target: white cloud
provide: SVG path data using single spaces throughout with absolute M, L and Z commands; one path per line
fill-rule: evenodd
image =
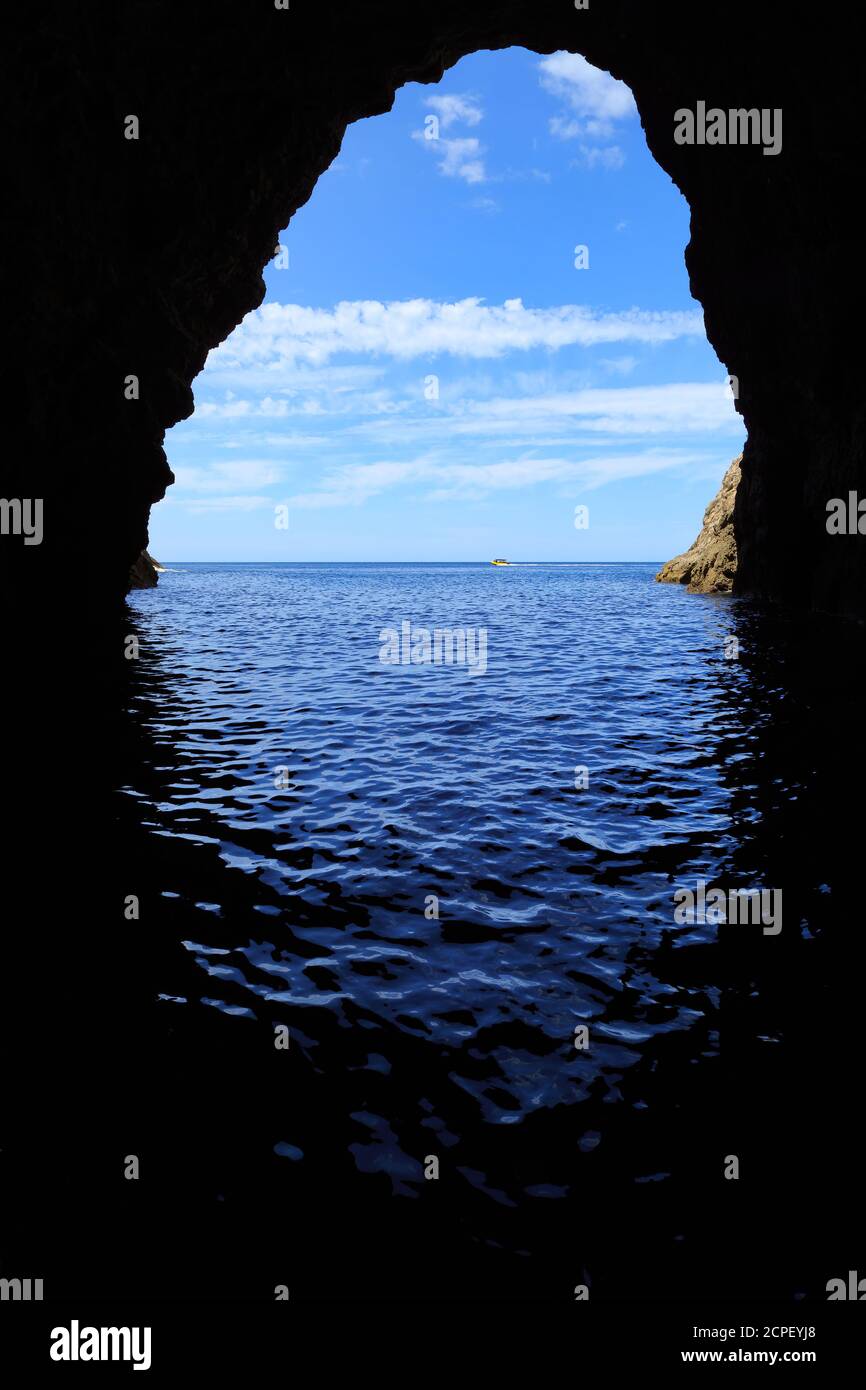
M 703 432 L 727 425 L 742 428 L 730 394 L 722 383 L 674 383 L 657 386 L 584 389 L 580 391 L 471 403 L 459 423 L 460 431 L 466 433 L 504 433 L 509 436 L 551 426 L 557 421 L 578 422 L 583 430 L 614 435 Z
M 242 421 L 248 428 L 246 439 L 253 442 L 252 428 L 258 422 L 299 419 L 310 425 L 316 425 L 322 417 L 360 412 L 373 414 L 395 409 L 391 390 L 380 384 L 386 374 L 386 367 L 374 364 L 335 363 L 316 368 L 275 357 L 268 361 L 238 365 L 212 352 L 204 372 L 195 385 L 196 409 L 186 428 L 219 437 L 221 448 L 234 447 L 224 439 L 226 420 Z M 301 435 L 293 432 L 294 443 L 321 444 L 323 437 L 317 434 Z M 207 398 L 213 388 L 223 386 L 222 398 Z M 237 391 L 245 392 L 244 399 L 238 398 Z M 229 381 L 237 390 L 228 388 Z
M 559 457 L 540 458 L 527 454 L 515 459 L 486 463 L 444 462 L 431 456 L 395 463 L 348 464 L 331 470 L 315 491 L 288 498 L 288 506 L 299 509 L 357 506 L 393 487 L 407 484 L 428 486 L 425 501 L 477 500 L 499 491 L 511 491 L 541 484 L 577 485 L 581 490 L 596 488 L 610 482 L 676 468 L 683 469 L 707 464 L 706 455 L 671 450 L 651 449 L 636 453 L 595 456 L 578 460 Z
M 212 462 L 206 467 L 181 465 L 174 467 L 176 491 L 216 493 L 229 493 L 238 488 L 258 489 L 270 486 L 281 480 L 283 473 L 278 464 L 268 460 L 232 460 Z
M 585 120 L 598 123 L 611 123 L 634 114 L 636 109 L 633 96 L 626 84 L 614 78 L 608 73 L 591 65 L 582 55 L 561 51 L 540 59 L 539 67 L 542 85 L 553 94 L 564 100 L 572 110 Z
M 573 119 L 563 116 L 554 116 L 549 119 L 549 131 L 563 140 L 578 138 L 583 132 L 582 124 Z
M 469 94 L 436 94 L 426 98 L 424 104 L 438 115 L 442 128 L 447 129 L 457 121 L 474 128 L 483 118 L 484 112 L 477 97 Z
M 225 450 L 244 448 L 276 448 L 285 450 L 288 443 L 294 449 L 319 447 L 331 444 L 331 440 L 327 434 L 316 435 L 300 434 L 292 430 L 291 434 L 271 432 L 244 432 L 241 437 L 225 439 L 220 437 L 217 442 L 219 448 Z M 194 415 L 191 421 L 187 422 L 189 426 L 193 426 L 195 419 Z
M 666 435 L 714 435 L 720 432 L 728 439 L 742 432 L 742 422 L 734 408 L 730 393 L 722 383 L 683 383 L 658 386 L 599 388 L 496 397 L 488 399 L 441 400 L 436 411 L 426 410 L 406 418 L 360 422 L 347 432 L 378 448 L 411 437 L 417 445 L 432 448 L 467 449 L 501 449 L 505 443 L 521 442 L 534 448 L 554 448 L 614 445 L 625 436 L 651 438 Z
M 412 137 L 422 142 L 433 154 L 437 160 L 439 171 L 446 177 L 458 178 L 472 185 L 486 182 L 487 176 L 483 156 L 485 151 L 479 140 L 473 136 L 442 138 L 436 130 L 435 138 L 431 138 L 431 130 L 412 131 Z M 478 98 L 468 94 L 436 94 L 426 98 L 424 104 L 435 113 L 443 131 L 459 124 L 474 127 L 480 123 L 484 114 Z
M 593 169 L 599 167 L 613 170 L 621 168 L 625 162 L 625 155 L 620 146 L 615 145 L 603 146 L 590 146 L 584 144 L 580 145 L 580 158 L 575 163 L 582 167 Z
M 358 391 L 362 408 L 337 409 L 338 421 L 326 436 L 312 438 L 328 443 L 327 464 L 311 461 L 302 433 L 258 437 L 281 449 L 276 458 L 233 458 L 174 465 L 177 481 L 168 498 L 192 514 L 261 510 L 281 500 L 298 510 L 360 506 L 381 494 L 408 487 L 420 499 L 432 502 L 486 498 L 495 493 L 543 484 L 586 489 L 666 469 L 688 469 L 690 476 L 711 476 L 720 456 L 730 456 L 743 429 L 729 392 L 721 381 L 643 386 L 596 387 L 579 384 L 583 372 L 543 370 L 445 379 L 441 398 L 434 403 L 424 400 L 417 380 L 406 381 L 387 412 L 364 413 L 369 392 Z M 607 359 L 613 370 L 631 371 L 632 359 Z M 308 489 L 286 498 L 286 476 Z M 680 445 L 686 442 L 703 452 L 686 452 Z M 416 455 L 405 459 L 408 440 Z M 278 485 L 280 496 L 263 495 Z M 327 371 L 314 374 L 323 385 Z
M 449 501 L 468 496 L 479 498 L 496 491 L 521 489 L 543 483 L 576 484 L 581 491 L 591 490 L 612 482 L 676 468 L 683 468 L 701 461 L 701 456 L 674 451 L 651 450 L 636 454 L 598 456 L 580 460 L 524 456 L 517 459 L 489 464 L 456 466 L 442 471 L 451 475 L 451 484 L 426 494 L 429 501 Z
M 478 196 L 472 200 L 471 205 L 474 209 L 485 212 L 492 213 L 497 213 L 501 211 L 501 205 L 497 200 L 488 196 Z
M 473 136 L 457 139 L 441 139 L 435 143 L 440 170 L 445 176 L 460 178 L 471 184 L 484 182 L 486 177 L 482 155 L 482 148 L 478 139 Z
M 245 390 L 256 389 L 266 393 L 275 392 L 291 400 L 299 400 L 315 394 L 331 397 L 354 394 L 360 388 L 374 385 L 385 377 L 386 367 L 375 363 L 332 363 L 316 367 L 303 363 L 296 364 L 290 377 L 285 376 L 280 358 L 274 356 L 257 364 L 245 364 L 242 382 L 237 381 L 237 365 L 226 365 L 233 357 L 228 350 L 233 344 L 238 328 L 222 347 L 209 355 L 203 375 L 197 380 L 202 384 L 225 385 L 224 402 L 230 405 L 236 396 L 231 386 L 242 385 Z M 207 412 L 223 415 L 222 402 L 212 402 L 221 408 Z
M 211 416 L 217 416 L 224 419 L 241 417 L 251 413 L 252 407 L 249 401 L 228 399 L 232 393 L 228 393 L 226 401 L 220 403 L 210 402 L 204 402 L 197 407 L 197 413 L 202 419 Z
M 618 145 L 606 143 L 616 134 L 619 123 L 632 117 L 637 111 L 630 88 L 606 72 L 592 66 L 581 55 L 559 52 L 542 59 L 538 65 L 541 84 L 547 91 L 564 103 L 565 111 L 550 118 L 549 127 L 552 134 L 561 140 L 580 140 L 582 161 L 586 167 L 620 168 L 625 160 L 624 153 Z
M 204 515 L 216 512 L 248 512 L 267 508 L 272 510 L 276 500 L 271 496 L 239 495 L 190 500 L 173 494 L 175 489 L 170 489 L 162 505 L 181 506 L 189 515 Z
M 470 184 L 484 183 L 487 177 L 483 157 L 484 149 L 476 137 L 446 138 L 429 139 L 424 132 L 416 131 L 411 134 L 429 149 L 437 159 L 439 170 L 444 176 L 459 178 Z
M 561 373 L 513 372 L 497 381 L 482 376 L 445 379 L 439 399 L 432 403 L 423 397 L 422 378 L 410 380 L 384 400 L 381 393 L 361 393 L 326 407 L 320 403 L 320 413 L 327 428 L 317 437 L 294 429 L 288 420 L 285 434 L 243 433 L 237 446 L 280 449 L 274 466 L 309 460 L 309 447 L 346 450 L 403 448 L 410 437 L 418 448 L 485 449 L 501 449 L 505 442 L 525 443 L 535 448 L 613 444 L 624 436 L 645 437 L 741 433 L 742 423 L 724 383 L 677 383 L 654 386 L 594 387 L 580 380 L 586 373 L 572 371 Z M 265 463 L 231 470 L 221 464 L 202 475 L 201 485 L 211 491 L 237 486 L 268 486 Z M 633 371 L 637 359 L 626 357 L 600 363 L 609 371 L 626 375 Z M 186 488 L 198 486 L 198 475 L 178 472 L 178 481 Z M 293 412 L 299 423 L 303 412 Z M 194 429 L 195 416 L 186 429 Z
M 290 499 L 290 505 L 301 508 L 317 508 L 333 506 L 357 505 L 395 485 L 418 480 L 429 475 L 433 465 L 424 459 L 410 462 L 396 462 L 380 461 L 369 463 L 344 465 L 329 472 L 316 492 L 296 495 Z
M 497 358 L 508 352 L 542 348 L 553 351 L 568 347 L 623 342 L 657 344 L 683 337 L 704 337 L 700 311 L 628 311 L 604 313 L 585 306 L 566 305 L 540 309 L 527 308 L 518 297 L 498 306 L 487 305 L 478 297 L 453 303 L 444 303 L 423 299 L 385 303 L 378 301 L 341 302 L 332 310 L 270 303 L 248 315 L 227 341 L 209 356 L 207 370 L 242 387 L 243 373 L 264 368 L 274 373 L 273 384 L 279 384 L 279 374 L 301 362 L 322 366 L 339 353 L 385 355 L 402 361 L 444 353 L 471 358 Z M 245 402 L 230 402 L 235 408 Z

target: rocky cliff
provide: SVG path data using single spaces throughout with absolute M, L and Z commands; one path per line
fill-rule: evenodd
M 736 495 L 740 483 L 742 455 L 732 461 L 725 474 L 719 491 L 706 508 L 700 533 L 688 550 L 665 564 L 656 576 L 657 581 L 686 584 L 691 592 L 726 593 L 733 590 L 737 565 L 737 549 L 734 528 L 734 515 Z
M 139 555 L 130 569 L 129 580 L 129 586 L 130 590 L 156 587 L 158 583 L 158 577 L 162 569 L 147 551 L 143 550 Z

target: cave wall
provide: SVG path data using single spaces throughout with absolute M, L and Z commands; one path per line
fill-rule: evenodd
M 639 0 L 591 0 L 587 11 L 566 0 L 439 0 L 429 7 L 382 0 L 361 5 L 295 0 L 283 11 L 270 0 L 90 0 L 44 0 L 7 25 L 4 86 L 13 103 L 8 180 L 13 275 L 6 301 L 15 329 L 3 496 L 45 496 L 45 542 L 27 549 L 3 537 L 3 600 L 50 605 L 60 579 L 86 589 L 94 622 L 123 598 L 131 565 L 147 543 L 148 512 L 173 480 L 163 448 L 164 432 L 193 410 L 191 384 L 208 354 L 264 296 L 261 273 L 285 225 L 337 154 L 348 122 L 388 110 L 398 87 L 408 81 L 435 82 L 460 56 L 482 48 L 572 49 L 627 82 L 635 96 L 650 150 L 691 204 L 691 240 L 685 255 L 693 294 L 703 305 L 709 340 L 739 385 L 739 405 L 749 432 L 736 508 L 739 589 L 803 608 L 864 617 L 863 539 L 826 535 L 826 500 L 865 488 L 861 346 L 849 342 L 862 302 L 859 225 L 853 211 L 864 141 L 857 109 L 859 60 L 840 5 L 730 3 L 720 8 Z M 770 158 L 758 148 L 675 146 L 673 111 L 701 100 L 717 106 L 783 108 L 783 152 Z M 127 374 L 140 377 L 140 400 L 123 397 Z M 140 139 L 124 139 L 126 115 L 139 116 Z M 531 274 L 514 287 L 531 302 Z

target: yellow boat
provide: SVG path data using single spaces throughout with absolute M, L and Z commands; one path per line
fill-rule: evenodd
M 490 562 L 496 566 L 506 566 L 512 563 L 504 559 L 494 559 Z

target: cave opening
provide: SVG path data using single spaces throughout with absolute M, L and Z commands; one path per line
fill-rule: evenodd
M 791 1020 L 773 989 L 754 1015 L 739 1003 L 743 960 L 766 981 L 793 934 L 757 919 L 763 893 L 795 920 L 827 914 L 808 854 L 788 876 L 773 829 L 780 755 L 771 730 L 792 725 L 750 610 L 650 584 L 659 552 L 638 551 L 630 565 L 544 565 L 544 552 L 514 549 L 536 506 L 555 545 L 607 544 L 600 479 L 639 515 L 632 540 L 659 539 L 661 513 L 685 493 L 689 471 L 648 466 L 707 428 L 717 471 L 670 551 L 684 545 L 736 442 L 719 457 L 719 422 L 739 420 L 684 283 L 685 206 L 653 162 L 626 96 L 580 60 L 513 50 L 462 60 L 441 85 L 402 86 L 393 115 L 350 126 L 338 160 L 269 251 L 266 300 L 212 355 L 197 411 L 169 442 L 182 524 L 241 547 L 226 561 L 153 543 L 169 573 L 129 605 L 149 656 L 130 680 L 141 740 L 124 765 L 123 820 L 140 880 L 157 903 L 165 943 L 151 966 L 179 1056 L 199 1062 L 207 1113 L 220 1109 L 223 1080 L 212 1046 L 250 1102 L 246 1130 L 226 1147 L 241 1180 L 228 1193 L 236 1220 L 250 1191 L 264 1191 L 276 1211 L 290 1190 L 332 1211 L 371 1256 L 371 1285 L 392 1297 L 395 1266 L 423 1245 L 440 1272 L 461 1249 L 460 1297 L 476 1286 L 626 1295 L 633 1276 L 681 1299 L 694 1280 L 722 1292 L 767 1189 L 730 1222 L 721 1256 L 677 1243 L 724 1133 L 745 1123 L 752 1148 L 775 1155 L 790 1139 L 790 1116 L 759 1104 L 773 1077 L 773 1057 L 755 1056 L 756 1034 L 774 1041 Z M 542 165 L 524 103 L 514 103 L 505 158 L 491 130 L 496 91 L 484 82 L 512 63 L 531 74 L 554 169 Z M 299 1077 L 289 1105 L 276 1073 L 259 1071 L 255 1052 L 282 1028 Z M 775 1228 L 772 1258 L 748 1277 L 790 1292 L 789 1244 Z M 441 512 L 458 519 L 455 557 L 415 549 Z M 320 1295 L 330 1277 L 313 1238 L 303 1244 L 301 1286 Z M 730 906 L 724 918 L 674 905 L 705 884 Z M 816 800 L 785 803 L 786 833 L 805 842 Z M 641 159 L 631 196 L 643 220 L 628 254 L 624 182 Z M 556 291 L 596 273 L 604 277 L 598 303 Z M 496 532 L 480 540 L 477 520 L 467 566 L 465 521 L 494 509 Z M 591 189 L 576 210 L 544 198 L 561 185 Z M 467 658 L 436 661 L 436 634 L 447 632 Z M 491 569 L 477 559 L 535 557 L 543 563 Z M 428 1199 L 438 1181 L 453 1182 L 445 1212 Z M 226 1148 L 213 1157 L 213 1186 L 223 1192 Z M 668 1125 L 684 1094 L 692 1098 L 688 1123 Z M 469 661 L 468 633 L 483 637 L 483 660 Z M 579 1231 L 575 1247 L 562 1239 L 564 1209 Z M 295 565 L 283 547 L 319 546 Z M 488 204 L 520 197 L 520 217 Z M 195 1124 L 181 1120 L 184 1143 L 195 1147 Z M 703 380 L 683 368 L 703 353 Z M 546 468 L 547 505 L 533 491 Z M 574 228 L 590 215 L 600 236 Z M 295 448 L 297 467 L 273 470 Z M 311 478 L 307 457 L 327 458 Z
M 724 379 L 689 287 L 683 256 L 689 233 L 687 204 L 648 151 L 630 88 L 578 55 L 511 49 L 463 57 L 438 84 L 405 84 L 389 113 L 349 125 L 339 154 L 277 242 L 265 272 L 265 299 L 211 355 L 195 386 L 197 410 L 165 439 L 176 481 L 150 518 L 150 548 L 163 562 L 465 559 L 503 553 L 518 561 L 663 561 L 685 550 L 700 530 L 701 514 L 743 441 L 734 378 Z M 730 588 L 734 564 L 717 564 L 705 588 Z M 726 535 L 732 534 L 733 490 L 727 489 Z
M 854 1261 L 851 1232 L 859 1181 L 848 1061 L 860 1056 L 858 823 L 848 810 L 861 746 L 858 674 L 865 580 L 857 498 L 865 495 L 860 351 L 848 339 L 862 295 L 852 174 L 862 163 L 859 56 L 834 10 L 732 3 L 709 40 L 695 33 L 694 4 L 46 4 L 13 23 L 30 27 L 26 47 L 47 46 L 46 79 L 16 89 L 25 137 L 12 142 L 18 246 L 11 309 L 27 298 L 9 382 L 3 601 L 12 609 L 9 687 L 52 702 L 51 721 L 11 723 L 4 762 L 14 811 L 5 850 L 3 1274 L 65 1297 L 296 1303 L 356 1296 L 340 1271 L 363 1264 L 363 1294 L 374 1300 L 802 1300 L 810 1314 Z M 735 506 L 739 595 L 730 603 L 619 576 L 585 589 L 520 567 L 479 568 L 453 612 L 434 573 L 423 593 L 394 560 L 386 593 L 333 567 L 315 605 L 299 583 L 255 594 L 238 567 L 221 590 L 165 575 L 163 590 L 123 600 L 151 510 L 170 480 L 164 432 L 192 416 L 192 383 L 250 312 L 292 302 L 319 352 L 350 334 L 454 332 L 453 317 L 431 307 L 484 298 L 468 315 L 473 333 L 553 333 L 559 308 L 579 297 L 480 281 L 498 257 L 459 230 L 475 285 L 388 289 L 395 244 L 383 239 L 375 308 L 338 317 L 337 297 L 296 293 L 259 308 L 266 279 L 307 274 L 317 235 L 330 239 L 332 279 L 357 268 L 348 199 L 319 222 L 345 172 L 326 172 L 366 119 L 418 100 L 404 134 L 417 162 L 405 189 L 425 183 L 495 201 L 506 172 L 488 118 L 423 107 L 424 95 L 466 96 L 461 59 L 578 53 L 632 92 L 651 157 L 688 200 L 690 287 L 747 429 Z M 425 348 L 353 430 L 411 417 L 472 442 L 444 481 L 425 458 L 386 452 L 364 458 L 364 473 L 326 477 L 304 504 L 271 475 L 273 448 L 246 454 L 245 498 L 268 495 L 236 518 L 266 518 L 269 543 L 307 541 L 354 486 L 347 537 L 360 547 L 377 498 L 409 485 L 452 494 L 382 515 L 380 536 L 417 545 L 431 514 L 477 518 L 492 477 L 506 502 L 480 558 L 515 557 L 503 524 L 528 527 L 507 470 L 479 475 L 494 447 L 477 441 L 478 410 L 455 411 L 443 359 Z M 704 109 L 784 112 L 784 143 L 772 158 L 759 145 L 677 144 L 675 113 Z M 484 630 L 486 671 L 470 679 L 457 663 L 381 662 L 378 632 Z M 675 892 L 785 895 L 780 931 L 673 917 Z M 547 517 L 573 547 L 593 540 L 605 489 L 553 474 L 545 486 L 581 491 L 555 498 Z M 460 395 L 514 431 L 549 423 L 564 392 Z M 222 515 L 239 471 L 218 473 L 219 487 L 168 442 L 188 497 L 211 502 L 195 522 L 202 537 Z M 569 218 L 567 282 L 605 263 Z M 97 1077 L 111 1104 L 81 1126 L 82 1079 Z M 612 420 L 599 382 L 567 382 L 567 393 L 594 392 L 580 418 Z M 616 155 L 593 155 L 581 178 L 617 179 Z M 382 310 L 420 294 L 424 312 L 403 324 Z M 14 498 L 47 498 L 37 526 Z M 803 1164 L 803 1118 L 823 1142 Z M 508 219 L 492 207 L 471 210 L 493 229 Z M 141 1156 L 142 1182 L 127 1182 L 125 1157 Z M 139 116 L 138 141 L 122 137 L 129 112 Z M 588 506 L 590 526 L 574 527 L 575 507 Z

